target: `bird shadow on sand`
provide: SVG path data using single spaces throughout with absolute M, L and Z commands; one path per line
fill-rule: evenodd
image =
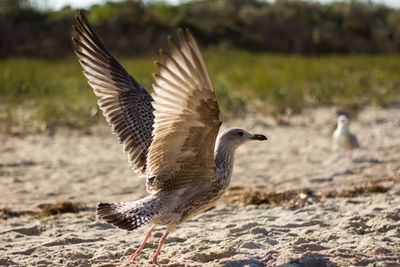
M 30 161 L 20 161 L 22 162 L 5 163 L 6 164 L 0 163 L 0 168 L 7 168 L 22 167 L 26 167 L 33 166 L 41 163 L 38 162 Z
M 354 163 L 365 163 L 378 164 L 382 164 L 386 162 L 373 158 L 359 157 L 361 158 L 355 158 L 351 161 Z
M 280 265 L 274 265 L 272 266 L 281 267 L 337 267 L 338 265 L 334 263 L 327 257 L 323 255 L 312 253 L 314 254 L 308 254 L 301 257 L 292 259 L 288 262 Z M 265 266 L 269 266 L 268 264 Z
M 246 259 L 230 260 L 224 261 L 221 265 L 225 267 L 234 267 L 249 266 L 256 267 L 260 266 L 265 266 L 265 263 L 259 260 L 258 260 L 251 258 L 250 259 Z

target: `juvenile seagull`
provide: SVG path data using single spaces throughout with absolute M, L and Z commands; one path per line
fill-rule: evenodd
M 187 29 L 185 34 L 182 30 L 178 31 L 179 46 L 168 36 L 170 54 L 160 50 L 164 63 L 155 62 L 160 74 L 154 74 L 153 95 L 151 96 L 112 56 L 90 26 L 85 15 L 81 10 L 80 17 L 76 17 L 77 27 L 73 27 L 76 36 L 73 40 L 76 46 L 75 52 L 91 87 L 99 98 L 98 105 L 124 149 L 132 168 L 146 179 L 147 190 L 151 195 L 136 201 L 105 203 L 98 203 L 97 214 L 107 222 L 125 230 L 134 230 L 148 223 L 153 224 L 138 250 L 130 256 L 129 261 L 133 261 L 138 256 L 156 225 L 166 226 L 166 231 L 161 238 L 156 252 L 149 262 L 156 264 L 163 243 L 169 233 L 180 224 L 214 205 L 226 190 L 230 182 L 234 158 L 234 149 L 250 140 L 268 140 L 264 135 L 251 133 L 239 128 L 227 129 L 217 136 L 221 123 L 219 109 L 211 81 L 199 49 L 191 33 Z
M 348 118 L 344 115 L 339 115 L 337 123 L 337 127 L 333 134 L 333 140 L 336 147 L 339 147 L 344 150 L 349 151 L 349 157 L 351 161 L 352 159 L 352 150 L 359 147 L 359 144 L 357 139 L 355 135 L 354 135 L 348 130 L 347 126 L 348 122 Z

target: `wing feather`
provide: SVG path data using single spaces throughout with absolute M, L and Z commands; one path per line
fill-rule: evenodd
M 221 123 L 217 101 L 207 70 L 197 45 L 189 30 L 185 35 L 183 31 L 178 30 L 179 48 L 170 36 L 168 40 L 171 56 L 162 50 L 160 52 L 165 64 L 156 63 L 159 70 L 159 74 L 154 75 L 155 81 L 153 99 L 153 104 L 155 117 L 154 122 L 153 141 L 149 149 L 147 165 L 149 176 L 156 178 L 150 186 L 149 190 L 166 190 L 193 183 L 211 182 L 215 177 L 215 171 L 214 152 L 215 140 Z
M 122 145 L 133 170 L 140 172 L 144 174 L 146 170 L 146 163 L 148 151 L 152 138 L 153 125 L 154 119 L 152 103 L 153 99 L 146 91 L 118 62 L 108 51 L 91 27 L 84 13 L 81 10 L 80 17 L 76 17 L 78 27 L 72 26 L 76 35 L 73 39 L 76 46 L 75 52 L 91 87 L 99 98 L 98 105 L 102 111 L 114 134 Z

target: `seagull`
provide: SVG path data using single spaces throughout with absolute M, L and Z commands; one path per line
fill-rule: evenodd
M 75 51 L 89 84 L 98 98 L 98 104 L 114 134 L 122 145 L 132 169 L 145 179 L 148 196 L 138 200 L 125 202 L 99 203 L 97 207 L 97 215 L 107 222 L 117 227 L 130 231 L 148 224 L 152 225 L 140 247 L 130 256 L 128 263 L 136 259 L 156 226 L 165 226 L 166 230 L 161 238 L 157 250 L 149 263 L 158 264 L 157 259 L 163 244 L 169 233 L 182 223 L 215 205 L 216 201 L 222 197 L 230 182 L 234 160 L 234 152 L 237 147 L 249 141 L 256 140 L 260 141 L 267 140 L 266 135 L 254 134 L 239 128 L 231 128 L 218 133 L 221 125 L 220 112 L 212 84 L 200 51 L 196 42 L 189 30 L 178 30 L 179 46 L 168 36 L 169 54 L 163 50 L 159 51 L 164 63 L 155 62 L 159 73 L 154 75 L 153 94 L 151 95 L 128 73 L 108 51 L 89 23 L 83 11 L 80 11 L 80 18 L 76 16 L 77 26 L 73 26 L 74 34 L 73 41 L 76 47 Z
M 348 119 L 346 115 L 340 115 L 338 118 L 337 123 L 337 127 L 333 134 L 333 140 L 335 145 L 340 148 L 346 151 L 349 151 L 349 157 L 351 161 L 352 159 L 352 150 L 359 148 L 359 144 L 356 136 L 349 131 L 347 127 L 348 121 Z

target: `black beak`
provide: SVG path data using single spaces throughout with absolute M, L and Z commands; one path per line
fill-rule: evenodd
M 268 140 L 266 136 L 260 134 L 256 134 L 250 139 L 255 140 L 260 140 L 258 141 Z

